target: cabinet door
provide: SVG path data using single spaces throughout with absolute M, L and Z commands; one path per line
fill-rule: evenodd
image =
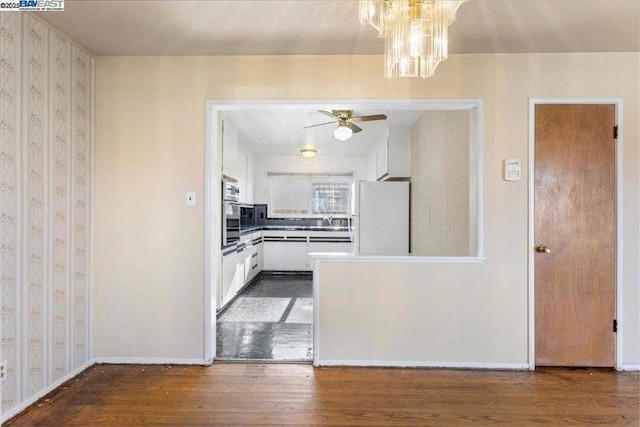
M 261 272 L 264 268 L 264 245 L 265 244 L 261 243 L 257 245 L 258 262 L 258 266 L 257 273 Z
M 284 270 L 285 264 L 285 242 L 263 242 L 263 269 L 268 271 L 270 270 L 277 271 Z
M 236 169 L 237 176 L 233 176 L 238 180 L 238 184 L 240 191 L 239 201 L 242 203 L 248 203 L 247 198 L 247 152 L 242 145 L 239 144 L 238 147 Z
M 226 304 L 235 296 L 236 292 L 237 255 L 235 251 L 222 258 L 222 283 L 218 290 L 217 308 L 220 309 Z
M 308 246 L 308 253 L 317 252 L 332 252 L 332 243 L 330 242 L 310 242 Z
M 251 270 L 252 256 L 252 247 L 248 247 L 243 251 L 241 253 L 241 258 L 243 265 L 243 274 L 242 279 L 237 283 L 238 289 L 238 293 L 251 279 L 251 274 L 252 268 Z
M 259 271 L 259 264 L 258 245 L 254 245 L 249 252 L 250 252 L 249 265 L 248 264 L 249 272 L 247 278 L 247 282 L 251 281 L 255 277 Z
M 344 252 L 349 253 L 354 252 L 353 247 L 353 243 L 349 242 L 334 242 L 332 243 L 331 244 L 331 252 Z
M 239 253 L 236 259 L 236 275 L 235 282 L 234 297 L 240 289 L 244 286 L 245 274 L 245 256 L 246 250 Z
M 303 271 L 307 270 L 307 243 L 305 239 L 304 241 L 295 241 L 285 242 L 285 257 L 284 270 L 289 271 Z
M 332 252 L 332 243 L 328 242 L 310 242 L 308 246 L 308 253 L 325 252 Z M 307 254 L 307 270 L 313 270 L 313 261 Z
M 236 129 L 229 120 L 223 120 L 222 123 L 223 128 L 222 133 L 222 150 L 223 164 L 222 166 L 223 174 L 231 177 L 237 179 L 237 169 L 236 165 L 237 161 L 238 139 L 238 134 Z
M 253 204 L 254 202 L 254 157 L 249 152 L 246 159 L 246 203 Z
M 390 128 L 389 131 L 388 154 L 388 178 L 409 178 L 411 174 L 411 132 L 409 128 Z
M 378 144 L 378 148 L 376 154 L 376 173 L 377 179 L 380 179 L 387 175 L 389 171 L 389 151 L 388 147 L 389 141 L 388 137 L 385 135 Z

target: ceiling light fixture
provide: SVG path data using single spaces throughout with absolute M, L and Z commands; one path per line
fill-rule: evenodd
M 359 17 L 362 25 L 369 24 L 378 31 L 378 36 L 385 39 L 385 78 L 394 79 L 398 77 L 418 77 L 426 78 L 434 75 L 436 67 L 442 61 L 448 58 L 448 27 L 456 20 L 456 13 L 461 4 L 469 0 L 359 0 Z
M 300 150 L 301 153 L 305 158 L 309 159 L 313 157 L 317 154 L 317 150 L 312 148 L 303 148 L 305 149 Z
M 346 121 L 340 120 L 339 125 L 334 131 L 333 133 L 334 137 L 335 138 L 341 141 L 345 141 L 351 137 L 353 133 L 352 129 L 348 127 Z

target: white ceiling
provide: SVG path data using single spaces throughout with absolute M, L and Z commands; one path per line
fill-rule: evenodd
M 40 12 L 38 16 L 96 55 L 100 56 L 159 55 L 237 55 L 382 54 L 383 42 L 371 27 L 363 27 L 358 22 L 358 0 L 308 0 L 154 1 L 65 0 L 65 12 Z M 460 7 L 457 21 L 450 28 L 449 53 L 601 52 L 640 52 L 640 0 L 471 0 Z M 415 111 L 369 109 L 365 106 L 350 105 L 334 106 L 310 106 L 294 109 L 284 106 L 271 111 L 263 109 L 244 111 L 236 109 L 229 113 L 240 129 L 240 140 L 255 154 L 296 154 L 305 145 L 317 147 L 323 154 L 348 155 L 363 155 L 387 126 L 410 126 L 420 113 Z M 387 113 L 388 121 L 362 123 L 363 132 L 354 135 L 347 143 L 334 140 L 332 136 L 333 124 L 303 131 L 304 126 L 328 121 L 317 109 L 330 110 L 337 107 L 356 110 L 356 115 Z
M 323 155 L 356 156 L 366 155 L 389 127 L 411 127 L 423 113 L 424 109 L 407 109 L 406 104 L 402 108 L 390 106 L 375 108 L 364 106 L 345 105 L 292 107 L 284 105 L 268 109 L 242 108 L 224 111 L 223 116 L 231 121 L 239 131 L 239 142 L 255 155 L 297 155 L 302 148 L 309 147 L 317 149 Z M 329 112 L 333 109 L 354 109 L 354 116 L 377 114 L 387 114 L 387 120 L 356 123 L 363 130 L 346 141 L 340 141 L 333 138 L 333 131 L 337 126 L 337 122 L 304 130 L 304 127 L 317 124 L 331 122 L 331 118 L 318 112 L 318 108 Z
M 65 12 L 41 12 L 37 15 L 96 55 L 153 55 L 342 54 L 382 54 L 383 44 L 371 27 L 363 27 L 358 22 L 358 0 L 309 0 L 155 1 L 65 0 Z M 471 0 L 460 8 L 457 21 L 450 29 L 450 53 L 577 52 L 640 52 L 640 0 Z

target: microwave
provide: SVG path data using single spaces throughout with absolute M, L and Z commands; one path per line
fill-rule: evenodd
M 240 189 L 237 180 L 226 176 L 224 176 L 222 180 L 222 200 L 225 201 L 239 202 L 240 196 Z

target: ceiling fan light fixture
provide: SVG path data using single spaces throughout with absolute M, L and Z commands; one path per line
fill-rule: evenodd
M 308 159 L 312 158 L 317 154 L 317 150 L 312 148 L 305 148 L 301 150 L 300 151 L 300 152 L 304 157 Z
M 345 125 L 340 124 L 334 131 L 333 134 L 335 139 L 337 139 L 341 141 L 345 141 L 351 137 L 353 133 L 353 132 L 350 128 Z

